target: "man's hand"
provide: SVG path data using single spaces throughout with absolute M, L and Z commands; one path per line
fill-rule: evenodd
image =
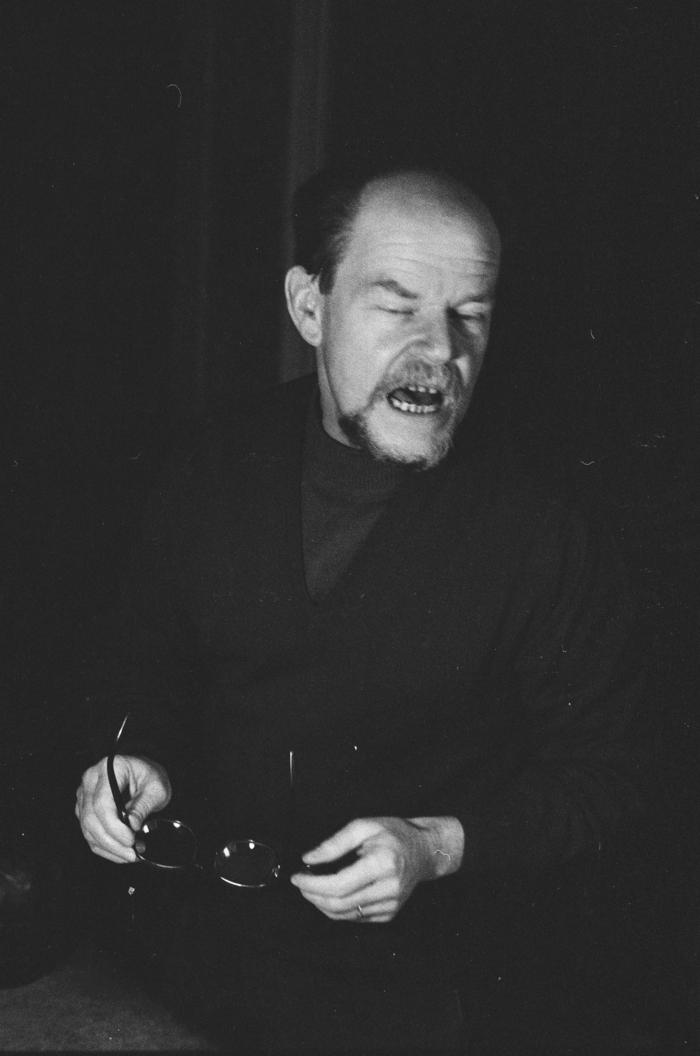
M 134 849 L 135 833 L 119 820 L 108 780 L 105 758 L 86 770 L 77 791 L 75 812 L 85 838 L 93 853 L 117 863 L 128 863 L 137 860 Z M 126 796 L 130 822 L 134 830 L 139 830 L 148 816 L 166 806 L 171 797 L 171 788 L 167 773 L 162 766 L 148 759 L 132 756 L 116 755 L 114 761 L 115 775 L 121 790 L 129 792 Z
M 447 875 L 460 867 L 464 847 L 464 832 L 459 821 L 454 817 L 412 818 L 383 817 L 355 820 L 302 857 L 309 866 L 333 861 L 354 850 L 359 860 L 332 875 L 293 874 L 291 881 L 305 898 L 331 919 L 383 923 L 392 921 L 419 883 Z

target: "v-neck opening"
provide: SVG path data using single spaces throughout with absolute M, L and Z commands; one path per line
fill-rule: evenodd
M 302 458 L 300 511 L 303 567 L 308 595 L 315 605 L 330 595 L 342 578 L 357 552 L 365 543 L 407 474 L 407 468 L 377 461 L 366 453 L 342 444 L 328 435 L 323 428 L 317 400 L 309 405 L 306 420 Z
M 367 594 L 379 588 L 391 569 L 395 548 L 392 542 L 400 525 L 415 516 L 427 496 L 443 476 L 444 464 L 428 471 L 418 471 L 405 467 L 393 467 L 387 475 L 387 479 L 396 478 L 376 518 L 355 547 L 341 570 L 327 590 L 318 595 L 310 589 L 305 550 L 304 496 L 303 489 L 307 451 L 309 421 L 308 416 L 300 440 L 298 456 L 297 497 L 294 507 L 297 519 L 294 535 L 295 565 L 297 582 L 301 580 L 303 595 L 312 613 L 316 614 L 361 602 Z M 340 465 L 347 465 L 350 458 L 368 459 L 363 453 L 347 450 L 338 452 Z M 307 409 L 307 416 L 316 414 L 315 403 L 317 396 L 315 392 Z M 359 470 L 353 477 L 353 485 L 360 479 L 363 463 L 366 467 L 372 463 L 358 461 Z M 318 420 L 314 427 L 322 428 Z M 338 443 L 328 438 L 330 444 Z M 376 476 L 381 481 L 382 473 Z

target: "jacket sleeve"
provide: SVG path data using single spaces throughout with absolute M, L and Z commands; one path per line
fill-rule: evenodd
M 538 528 L 520 567 L 509 644 L 495 659 L 497 690 L 510 696 L 510 712 L 515 716 L 513 737 L 501 760 L 485 763 L 458 813 L 465 835 L 465 850 L 460 873 L 533 874 L 584 853 L 600 851 L 612 833 L 628 824 L 642 809 L 652 733 L 645 684 L 643 645 L 637 633 L 635 613 L 624 567 L 612 538 L 600 524 L 581 513 L 556 510 Z

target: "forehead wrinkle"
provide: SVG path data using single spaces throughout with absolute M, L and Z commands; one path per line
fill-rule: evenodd
M 395 266 L 404 269 L 416 270 L 421 268 L 436 269 L 446 268 L 452 273 L 470 270 L 475 266 L 495 267 L 495 261 L 488 256 L 477 255 L 466 257 L 462 255 L 448 255 L 440 252 L 402 253 L 393 253 L 389 251 L 386 255 L 381 251 L 371 251 L 364 255 L 364 260 L 372 264 L 377 257 L 380 262 L 386 261 L 385 267 L 390 268 Z
M 426 287 L 442 289 L 449 284 L 458 287 L 479 285 L 479 290 L 468 290 L 456 298 L 459 302 L 492 293 L 495 286 L 496 274 L 495 263 L 488 258 L 443 258 L 439 254 L 418 256 L 386 255 L 370 253 L 367 258 L 362 259 L 359 278 L 360 289 L 368 289 L 384 281 L 394 279 L 417 296 L 425 296 Z M 487 289 L 480 288 L 485 284 Z
M 458 264 L 473 260 L 486 260 L 496 264 L 499 258 L 497 253 L 485 244 L 485 240 L 477 236 L 467 239 L 456 234 L 452 237 L 443 238 L 431 232 L 421 233 L 414 236 L 406 235 L 383 236 L 375 231 L 369 230 L 358 235 L 346 256 L 362 255 L 364 257 L 382 254 L 395 255 L 400 259 L 437 261 Z
M 444 240 L 445 245 L 436 245 L 439 239 L 429 234 L 417 237 L 391 237 L 384 240 L 374 231 L 360 233 L 351 246 L 345 259 L 350 266 L 355 259 L 363 270 L 371 265 L 390 267 L 395 266 L 416 269 L 423 267 L 446 268 L 452 272 L 471 272 L 475 265 L 497 270 L 499 262 L 499 254 L 476 236 L 472 245 L 465 245 L 465 240 L 458 237 Z

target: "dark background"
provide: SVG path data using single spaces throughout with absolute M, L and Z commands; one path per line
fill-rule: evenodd
M 501 384 L 518 427 L 549 431 L 554 441 L 579 442 L 581 458 L 592 458 L 609 444 L 689 444 L 700 391 L 693 325 L 699 292 L 692 254 L 698 205 L 696 154 L 697 45 L 694 5 L 670 2 L 424 2 L 351 0 L 333 3 L 115 2 L 30 2 L 2 4 L 2 65 L 7 121 L 3 144 L 11 268 L 4 284 L 6 333 L 2 388 L 5 459 L 11 482 L 31 489 L 31 530 L 50 535 L 59 565 L 72 549 L 82 567 L 87 551 L 99 561 L 133 515 L 143 483 L 182 421 L 207 411 L 222 399 L 311 367 L 283 324 L 281 278 L 290 258 L 284 229 L 290 175 L 305 175 L 319 161 L 409 142 L 485 161 L 513 197 L 517 241 L 510 254 L 499 321 Z M 302 34 L 323 23 L 325 74 L 322 83 L 299 85 L 299 22 Z M 325 119 L 316 156 L 289 138 L 318 104 L 321 95 Z
M 3 562 L 0 609 L 8 740 L 51 736 L 71 705 L 55 689 L 97 615 L 111 604 L 149 485 L 168 450 L 194 419 L 270 383 L 310 370 L 313 362 L 285 319 L 281 279 L 292 260 L 287 215 L 291 189 L 323 161 L 415 146 L 485 171 L 506 193 L 511 231 L 486 381 L 495 419 L 504 417 L 515 440 L 535 435 L 564 454 L 583 486 L 604 495 L 660 648 L 657 670 L 683 673 L 682 708 L 670 712 L 682 736 L 695 722 L 699 521 L 697 415 L 700 399 L 697 335 L 697 18 L 695 5 L 665 0 L 430 2 L 403 0 L 266 0 L 252 4 L 192 0 L 54 3 L 25 0 L 0 6 L 4 128 L 2 158 L 7 269 L 3 290 L 2 416 Z
M 183 422 L 258 386 L 312 367 L 283 322 L 281 280 L 289 259 L 285 217 L 291 179 L 310 173 L 319 161 L 413 142 L 484 164 L 508 187 L 516 223 L 497 328 L 498 393 L 517 429 L 538 431 L 589 461 L 648 450 L 665 470 L 690 455 L 700 387 L 693 326 L 699 294 L 692 253 L 698 204 L 695 130 L 697 46 L 694 5 L 670 2 L 411 2 L 406 0 L 303 2 L 30 2 L 2 4 L 3 93 L 9 118 L 3 143 L 11 268 L 4 285 L 6 338 L 2 366 L 3 463 L 22 523 L 18 549 L 29 556 L 23 610 L 34 580 L 38 610 L 72 595 L 109 593 L 143 493 L 159 460 Z M 300 141 L 299 129 L 323 114 L 315 148 Z M 315 63 L 322 73 L 309 85 L 302 73 Z M 324 36 L 300 54 L 320 25 Z
M 147 489 L 168 450 L 197 418 L 273 382 L 312 368 L 283 314 L 282 277 L 291 262 L 287 210 L 291 188 L 324 161 L 417 145 L 482 168 L 506 189 L 513 221 L 487 378 L 493 411 L 516 439 L 534 437 L 561 451 L 581 487 L 601 494 L 629 560 L 651 641 L 659 704 L 669 717 L 664 764 L 690 803 L 697 788 L 698 577 L 700 532 L 697 223 L 697 5 L 676 0 L 490 0 L 319 0 L 67 2 L 7 1 L 0 5 L 0 57 L 4 117 L 1 159 L 5 250 L 0 371 L 2 487 L 0 617 L 3 755 L 59 742 L 71 719 L 71 698 L 58 690 L 95 618 L 112 603 Z M 697 875 L 697 860 L 686 854 L 675 910 L 686 927 Z M 688 839 L 682 809 L 668 824 L 679 847 Z M 696 956 L 693 935 L 683 957 Z

